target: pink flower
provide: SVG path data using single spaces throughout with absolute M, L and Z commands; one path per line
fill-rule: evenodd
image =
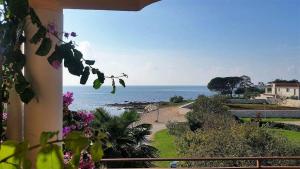
M 68 107 L 71 103 L 72 105 L 73 99 L 74 101 L 73 97 L 73 93 L 71 92 L 67 92 L 67 93 L 63 95 L 63 105 Z
M 79 169 L 93 169 L 95 168 L 94 161 L 93 163 L 91 155 L 87 153 L 83 153 L 81 156 L 79 165 Z
M 65 152 L 64 155 L 64 164 L 68 164 L 72 158 L 72 153 L 70 152 Z
M 47 27 L 47 28 L 49 32 L 50 33 L 55 35 L 56 34 L 57 34 L 56 28 L 54 23 L 49 23 Z
M 5 121 L 7 120 L 7 112 L 3 112 L 2 117 L 4 122 Z
M 59 69 L 61 67 L 61 63 L 57 60 L 55 60 L 51 63 L 52 67 L 54 67 L 55 69 Z
M 82 121 L 84 126 L 88 126 L 94 119 L 95 117 L 93 113 L 85 111 L 79 111 L 78 114 Z

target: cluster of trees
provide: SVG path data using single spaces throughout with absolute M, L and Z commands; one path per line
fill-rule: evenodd
M 290 142 L 283 136 L 273 132 L 273 131 L 266 127 L 261 127 L 256 123 L 243 123 L 229 113 L 222 97 L 218 96 L 211 98 L 204 96 L 199 96 L 194 105 L 193 110 L 186 114 L 187 122 L 183 123 L 169 123 L 167 126 L 171 135 L 175 135 L 176 140 L 175 141 L 178 153 L 182 157 L 192 158 L 199 157 L 234 157 L 257 156 L 292 156 L 300 154 L 300 148 Z M 209 167 L 214 166 L 218 167 L 243 166 L 255 165 L 255 163 L 250 161 L 212 161 L 208 162 L 188 162 L 180 164 L 185 167 Z M 263 165 L 299 165 L 299 161 L 265 161 Z
M 180 103 L 184 101 L 184 98 L 181 96 L 174 96 L 169 99 L 171 103 Z
M 259 94 L 264 92 L 264 90 L 256 86 L 251 82 L 251 78 L 248 76 L 244 75 L 239 77 L 238 76 L 228 77 L 217 77 L 211 80 L 208 84 L 208 89 L 212 91 L 217 92 L 222 95 L 230 95 L 232 98 L 234 94 L 240 95 L 244 95 L 244 97 L 248 98 L 259 95 Z

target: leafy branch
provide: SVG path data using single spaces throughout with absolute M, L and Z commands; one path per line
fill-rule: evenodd
M 29 147 L 28 142 L 23 142 L 19 143 L 12 141 L 7 141 L 1 144 L 0 155 L 5 157 L 0 160 L 0 168 L 8 165 L 12 165 L 18 168 L 22 167 L 25 169 L 30 169 L 31 165 L 30 161 L 26 157 L 26 153 L 35 149 L 39 149 L 36 164 L 37 169 L 42 169 L 47 168 L 50 166 L 60 169 L 66 168 L 73 169 L 78 168 L 81 154 L 82 151 L 87 150 L 88 146 L 92 150 L 91 153 L 93 161 L 97 162 L 101 160 L 103 155 L 103 151 L 100 137 L 94 142 L 91 145 L 91 141 L 80 132 L 75 132 L 69 133 L 65 139 L 57 139 L 52 141 L 48 141 L 54 137 L 58 135 L 58 132 L 43 132 L 40 137 L 40 144 Z M 64 143 L 64 146 L 73 153 L 73 157 L 71 161 L 65 167 L 63 163 L 63 158 L 62 147 L 55 143 Z

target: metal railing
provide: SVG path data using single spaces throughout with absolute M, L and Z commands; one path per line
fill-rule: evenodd
M 256 168 L 263 169 L 300 169 L 300 166 L 262 166 L 262 162 L 264 161 L 271 160 L 299 160 L 300 162 L 300 156 L 294 156 L 290 157 L 222 157 L 202 158 L 119 158 L 103 159 L 100 161 L 104 163 L 109 162 L 142 162 L 146 161 L 150 162 L 161 161 L 227 161 L 231 160 L 236 161 L 243 160 L 250 161 L 254 161 L 256 162 L 256 166 L 242 167 L 198 167 L 196 168 L 211 169 L 258 169 Z

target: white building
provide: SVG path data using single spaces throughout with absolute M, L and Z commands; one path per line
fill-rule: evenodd
M 277 98 L 279 97 L 284 98 L 288 98 L 299 99 L 300 97 L 300 83 L 298 82 L 294 82 L 296 83 L 269 83 L 265 88 L 265 93 L 261 95 L 261 97 L 270 98 Z

